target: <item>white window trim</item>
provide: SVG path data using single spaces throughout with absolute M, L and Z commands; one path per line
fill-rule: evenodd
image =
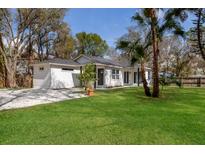
M 112 69 L 112 79 L 119 80 L 120 77 L 119 76 L 120 73 L 119 73 L 120 72 L 119 69 Z M 115 72 L 113 73 L 113 71 Z M 118 72 L 118 73 L 117 73 Z

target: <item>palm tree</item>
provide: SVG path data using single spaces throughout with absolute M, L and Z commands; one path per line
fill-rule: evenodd
M 158 66 L 159 48 L 159 43 L 162 39 L 163 35 L 168 31 L 172 31 L 174 34 L 183 36 L 184 34 L 183 28 L 181 26 L 179 20 L 180 18 L 180 21 L 184 21 L 187 17 L 185 11 L 185 9 L 167 9 L 165 13 L 163 9 L 147 8 L 145 9 L 141 9 L 141 11 L 136 12 L 136 14 L 131 18 L 134 20 L 138 23 L 139 26 L 148 28 L 151 32 L 151 38 L 153 54 L 153 71 L 152 69 L 153 75 L 153 91 L 152 96 L 155 97 L 159 97 L 159 71 Z M 164 13 L 163 17 L 160 16 L 160 14 Z
M 131 59 L 131 64 L 134 64 L 135 62 L 139 62 L 141 66 L 141 75 L 143 83 L 144 91 L 146 96 L 151 96 L 150 87 L 149 89 L 148 84 L 145 75 L 145 62 L 146 62 L 148 58 L 150 53 L 149 54 L 148 48 L 150 45 L 150 41 L 143 42 L 140 38 L 132 40 L 128 39 L 127 37 L 122 37 L 117 43 L 117 49 L 120 49 L 126 52 Z

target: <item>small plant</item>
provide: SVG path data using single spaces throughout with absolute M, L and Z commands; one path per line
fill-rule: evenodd
M 176 85 L 180 88 L 182 88 L 182 82 L 180 78 L 179 80 L 177 80 L 175 81 Z
M 171 83 L 176 84 L 176 86 L 179 86 L 177 87 L 182 88 L 183 84 L 182 85 L 182 80 L 180 78 L 172 77 L 171 79 Z
M 166 86 L 170 85 L 171 81 L 171 79 L 163 77 L 161 77 L 159 81 L 160 84 L 162 88 L 161 90 L 163 90 L 164 86 Z
M 86 64 L 83 68 L 82 72 L 79 77 L 79 79 L 82 83 L 85 88 L 85 90 L 90 91 L 92 90 L 93 92 L 93 86 L 95 79 L 96 81 L 96 76 L 95 65 L 91 63 L 87 64 Z

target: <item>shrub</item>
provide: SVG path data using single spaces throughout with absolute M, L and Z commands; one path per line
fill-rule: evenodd
M 87 64 L 83 67 L 82 74 L 80 74 L 79 79 L 83 84 L 83 85 L 85 88 L 85 90 L 88 88 L 92 89 L 93 88 L 93 84 L 92 82 L 96 80 L 96 76 L 95 65 L 91 63 L 90 63 L 88 64 Z

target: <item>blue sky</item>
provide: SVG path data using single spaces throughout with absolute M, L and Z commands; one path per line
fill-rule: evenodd
M 127 27 L 131 26 L 136 24 L 131 20 L 132 15 L 133 16 L 137 9 L 108 9 L 97 9 L 99 8 L 93 9 L 89 9 L 78 8 L 74 9 L 70 9 L 67 14 L 65 18 L 65 21 L 70 25 L 72 34 L 74 35 L 79 32 L 85 31 L 86 32 L 90 32 L 99 34 L 103 39 L 107 41 L 107 42 L 110 46 L 114 46 L 114 44 L 117 38 L 118 38 L 127 32 Z M 191 26 L 191 21 L 188 20 L 188 21 L 183 24 L 186 30 L 187 29 Z

